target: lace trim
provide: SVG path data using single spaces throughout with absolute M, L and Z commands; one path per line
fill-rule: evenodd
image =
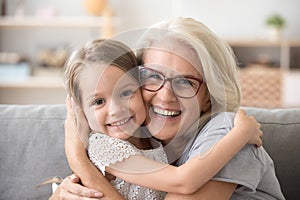
M 88 155 L 89 155 L 91 161 L 104 173 L 105 169 L 105 167 L 115 163 L 131 156 L 136 155 L 141 155 L 140 151 L 134 146 L 129 142 L 115 138 L 110 137 L 106 135 L 99 133 L 95 133 L 90 136 L 89 139 Z

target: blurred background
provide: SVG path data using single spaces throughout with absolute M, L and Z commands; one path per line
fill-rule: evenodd
M 213 0 L 150 0 L 40 0 L 0 0 L 1 4 L 0 29 L 0 104 L 46 104 L 63 103 L 66 95 L 63 83 L 62 72 L 62 67 L 69 52 L 77 46 L 95 38 L 107 38 L 123 32 L 139 28 L 144 28 L 162 20 L 179 16 L 192 17 L 203 22 L 219 36 L 229 43 L 237 56 L 240 68 L 239 74 L 243 91 L 242 105 L 269 108 L 300 107 L 300 93 L 298 87 L 300 83 L 300 0 L 294 0 L 229 0 L 225 1 Z

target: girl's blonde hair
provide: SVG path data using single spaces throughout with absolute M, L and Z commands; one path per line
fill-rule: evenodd
M 82 105 L 80 90 L 79 85 L 79 76 L 82 71 L 83 70 L 90 65 L 95 63 L 104 66 L 112 65 L 117 67 L 123 70 L 123 71 L 131 73 L 134 76 L 136 76 L 137 59 L 133 51 L 128 47 L 122 43 L 114 40 L 106 39 L 108 40 L 101 39 L 95 40 L 89 42 L 83 47 L 73 51 L 67 61 L 65 65 L 65 82 L 67 89 L 68 94 L 80 105 Z
M 215 112 L 228 111 L 236 111 L 240 104 L 240 88 L 237 73 L 237 65 L 235 57 L 229 45 L 224 42 L 220 39 L 202 23 L 191 18 L 178 18 L 173 20 L 161 22 L 152 26 L 146 31 L 141 39 L 140 47 L 137 53 L 137 57 L 142 64 L 144 56 L 148 48 L 159 48 L 176 53 L 181 56 L 185 54 L 184 58 L 191 62 L 197 69 L 202 76 L 210 94 L 211 102 Z

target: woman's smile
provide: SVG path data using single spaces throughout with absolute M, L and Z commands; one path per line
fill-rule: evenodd
M 181 111 L 175 110 L 164 109 L 159 107 L 153 106 L 151 108 L 154 114 L 156 114 L 162 117 L 169 117 L 171 118 L 179 116 L 181 113 Z

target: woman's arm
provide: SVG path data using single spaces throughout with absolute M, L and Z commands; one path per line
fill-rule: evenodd
M 89 129 L 86 121 L 80 119 L 86 118 L 80 110 L 75 111 L 77 116 L 75 120 L 74 114 L 71 105 L 71 101 L 68 96 L 66 100 L 67 112 L 67 117 L 65 123 L 65 149 L 70 168 L 72 169 L 74 173 L 78 175 L 83 185 L 89 188 L 93 188 L 97 190 L 102 192 L 105 196 L 100 199 L 106 199 L 106 197 L 109 199 L 124 199 L 118 192 L 106 179 L 101 173 L 90 161 L 86 153 L 86 142 L 88 138 L 88 133 Z M 76 119 L 81 121 L 77 124 L 81 126 L 80 131 L 80 136 L 77 128 L 76 123 Z M 73 109 L 80 109 L 75 105 L 73 105 Z
M 254 118 L 246 116 L 244 111 L 239 111 L 236 116 L 234 128 L 219 141 L 205 156 L 201 155 L 195 157 L 179 167 L 163 164 L 157 162 L 139 155 L 129 157 L 122 162 L 118 162 L 105 168 L 108 172 L 129 182 L 146 187 L 174 193 L 186 194 L 190 194 L 195 192 L 216 174 L 234 155 L 240 151 L 245 144 L 250 141 L 259 146 L 262 144 L 260 137 L 263 133 L 259 130 L 259 126 Z

